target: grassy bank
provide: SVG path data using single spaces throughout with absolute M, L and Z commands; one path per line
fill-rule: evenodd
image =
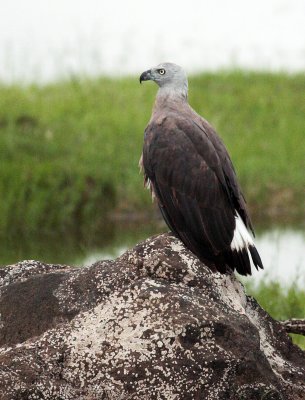
M 275 320 L 287 320 L 293 318 L 305 319 L 305 290 L 300 288 L 299 286 L 293 283 L 288 287 L 284 287 L 278 282 L 273 282 L 268 280 L 265 282 L 263 281 L 257 286 L 246 283 L 247 293 L 251 295 L 256 299 L 263 309 L 267 311 Z M 298 345 L 305 350 L 305 337 L 300 335 L 291 334 L 294 343 Z
M 137 78 L 114 80 L 102 78 L 91 80 L 73 80 L 40 87 L 0 86 L 0 147 L 1 153 L 0 186 L 1 195 L 0 210 L 0 233 L 27 233 L 52 230 L 65 231 L 73 228 L 98 230 L 101 226 L 104 216 L 110 211 L 140 210 L 150 206 L 151 201 L 147 192 L 143 190 L 142 179 L 138 171 L 138 161 L 141 152 L 144 129 L 149 118 L 156 90 L 155 84 L 150 83 L 140 86 Z M 190 78 L 190 103 L 200 114 L 205 116 L 218 130 L 230 152 L 249 204 L 259 214 L 269 214 L 285 216 L 290 219 L 304 212 L 302 197 L 304 185 L 304 105 L 305 75 L 294 75 L 233 72 L 227 73 L 206 74 Z

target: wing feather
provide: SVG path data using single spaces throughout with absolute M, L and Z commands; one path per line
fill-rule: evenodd
M 237 179 L 236 173 L 230 157 L 221 139 L 217 134 L 213 127 L 202 117 L 195 113 L 197 117 L 198 121 L 194 122 L 204 133 L 213 145 L 215 150 L 219 156 L 221 160 L 222 164 L 222 170 L 224 175 L 226 188 L 229 192 L 230 198 L 231 198 L 235 208 L 240 215 L 246 227 L 252 231 L 254 237 L 254 232 L 251 220 L 247 210 L 246 202 Z

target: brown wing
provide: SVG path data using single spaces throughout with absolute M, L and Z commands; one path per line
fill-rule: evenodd
M 143 162 L 145 173 L 150 180 L 162 213 L 171 230 L 176 233 L 189 249 L 195 253 L 198 257 L 206 261 L 217 261 L 217 269 L 225 271 L 227 262 L 223 255 L 229 248 L 232 240 L 235 227 L 234 208 L 226 178 L 223 172 L 221 161 L 212 143 L 199 127 L 190 119 L 169 115 L 159 123 L 151 123 L 146 130 L 143 152 Z
M 246 227 L 251 230 L 254 236 L 254 232 L 251 220 L 246 206 L 246 202 L 237 179 L 236 172 L 229 155 L 221 139 L 217 134 L 213 127 L 206 120 L 199 116 L 198 115 L 199 121 L 198 126 L 212 143 L 221 161 L 222 170 L 225 177 L 227 188 L 230 193 L 230 197 L 233 202 L 235 208 L 241 217 Z

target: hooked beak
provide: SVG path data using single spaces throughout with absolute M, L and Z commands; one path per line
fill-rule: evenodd
M 142 81 L 144 81 L 151 80 L 152 78 L 151 74 L 151 70 L 148 70 L 144 72 L 141 75 L 139 81 L 140 79 L 140 83 L 142 83 Z

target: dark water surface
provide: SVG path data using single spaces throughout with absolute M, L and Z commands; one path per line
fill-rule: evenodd
M 132 247 L 139 242 L 157 233 L 167 232 L 167 227 L 161 222 L 156 222 L 152 224 L 142 223 L 125 225 L 124 228 L 115 224 L 107 224 L 101 232 L 93 237 L 81 238 L 73 234 L 44 236 L 23 238 L 2 238 L 0 265 L 12 264 L 23 259 L 34 259 L 46 262 L 81 266 L 90 264 L 98 260 L 115 258 L 127 249 Z M 257 227 L 256 245 L 260 253 L 265 267 L 264 271 L 255 272 L 252 278 L 258 281 L 267 277 L 272 280 L 279 279 L 284 283 L 290 283 L 294 281 L 305 288 L 305 230 L 297 227 L 281 227 L 273 226 L 266 229 Z

